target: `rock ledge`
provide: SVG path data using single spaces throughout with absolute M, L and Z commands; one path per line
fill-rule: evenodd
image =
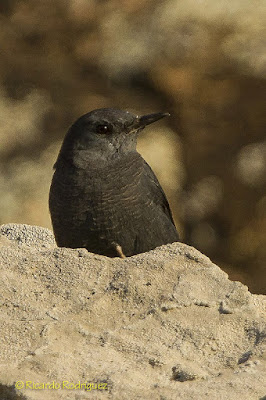
M 9 224 L 0 227 L 1 307 L 1 341 L 0 398 L 13 399 L 123 399 L 250 400 L 266 399 L 266 361 L 265 354 L 266 332 L 266 305 L 265 296 L 251 294 L 245 286 L 238 282 L 231 282 L 223 271 L 195 249 L 180 243 L 160 247 L 150 252 L 125 259 L 111 259 L 89 253 L 84 249 L 68 249 L 56 247 L 52 233 L 47 229 L 25 225 Z M 16 390 L 11 386 L 18 381 L 24 382 L 22 390 Z

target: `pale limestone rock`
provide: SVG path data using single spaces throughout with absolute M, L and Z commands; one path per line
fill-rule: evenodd
M 181 243 L 166 245 L 149 252 L 125 259 L 113 259 L 89 253 L 84 249 L 68 249 L 56 247 L 52 233 L 47 229 L 25 225 L 10 224 L 0 227 L 0 266 L 1 270 L 0 315 L 1 322 L 0 383 L 9 386 L 18 381 L 30 381 L 36 384 L 51 384 L 50 389 L 38 389 L 24 388 L 20 391 L 27 400 L 92 399 L 120 399 L 249 400 L 263 399 L 266 393 L 266 364 L 265 353 L 266 331 L 266 307 L 265 296 L 251 294 L 245 286 L 238 282 L 231 282 L 225 273 L 197 250 Z M 79 389 L 78 384 L 89 382 L 106 384 L 108 389 Z M 10 399 L 18 399 L 13 389 L 4 387 L 10 391 Z M 64 380 L 77 385 L 72 391 Z M 53 387 L 57 383 L 59 389 Z

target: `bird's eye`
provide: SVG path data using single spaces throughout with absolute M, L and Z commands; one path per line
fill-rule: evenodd
M 98 125 L 96 128 L 96 132 L 100 134 L 108 134 L 112 132 L 112 126 L 110 125 L 106 125 L 102 124 L 104 125 Z

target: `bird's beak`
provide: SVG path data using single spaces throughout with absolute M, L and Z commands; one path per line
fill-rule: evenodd
M 142 129 L 146 126 L 152 123 L 157 121 L 162 118 L 169 116 L 171 115 L 168 113 L 152 113 L 154 114 L 143 115 L 145 116 L 137 117 L 137 118 L 133 125 L 134 132 L 136 130 Z

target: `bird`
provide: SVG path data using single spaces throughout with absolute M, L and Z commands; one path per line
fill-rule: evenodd
M 151 168 L 136 150 L 137 139 L 145 127 L 171 114 L 168 113 L 156 113 L 140 116 L 135 115 L 127 111 L 113 108 L 101 108 L 89 112 L 77 119 L 67 132 L 62 144 L 56 163 L 49 194 L 49 206 L 52 224 L 56 242 L 59 247 L 76 248 L 86 248 L 89 252 L 109 257 L 118 257 L 123 258 L 146 252 L 162 245 L 179 241 L 179 237 L 166 196 L 159 182 Z

